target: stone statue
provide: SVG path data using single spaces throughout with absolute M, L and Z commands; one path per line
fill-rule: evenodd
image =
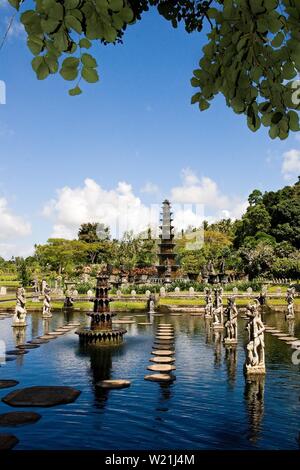
M 155 296 L 154 294 L 150 294 L 148 301 L 148 313 L 152 314 L 155 313 Z
M 215 271 L 214 266 L 212 260 L 209 260 L 209 261 L 207 265 L 207 271 L 209 275 L 213 275 L 213 276 L 215 275 Z
M 247 324 L 246 329 L 248 332 L 248 341 L 246 353 L 246 359 L 245 370 L 246 374 L 266 374 L 265 361 L 265 348 L 264 335 L 265 327 L 262 321 L 260 312 L 259 311 L 259 303 L 257 299 L 255 299 L 253 304 L 248 305 L 246 314 L 249 320 Z
M 43 279 L 42 281 L 41 288 L 41 292 L 43 296 L 44 294 L 45 288 L 47 287 L 47 283 L 46 280 Z
M 26 326 L 26 313 L 27 315 L 26 306 L 25 289 L 22 287 L 17 289 L 16 296 L 16 302 L 15 313 L 13 317 L 13 321 L 12 325 L 13 327 Z
M 49 286 L 46 286 L 44 290 L 44 297 L 43 308 L 43 312 L 42 314 L 43 318 L 48 318 L 52 317 L 51 308 L 51 301 L 50 294 L 51 290 L 50 290 Z
M 65 296 L 64 307 L 72 308 L 74 303 L 74 299 L 73 299 L 71 290 L 69 289 L 67 289 L 65 293 Z
M 222 259 L 220 265 L 220 272 L 221 274 L 225 274 L 225 261 L 226 260 Z
M 214 290 L 215 294 L 215 299 L 213 311 L 213 328 L 216 329 L 223 329 L 224 327 L 223 322 L 224 324 L 223 311 L 223 289 L 224 288 L 220 287 Z
M 39 285 L 38 280 L 36 277 L 33 282 L 34 292 L 35 294 L 39 294 Z
M 295 318 L 294 307 L 294 298 L 295 292 L 294 288 L 289 288 L 287 291 L 287 298 L 286 296 L 288 306 L 287 307 L 287 312 L 286 319 L 293 319 Z
M 224 341 L 225 345 L 228 344 L 237 344 L 238 342 L 237 337 L 237 333 L 238 323 L 237 325 L 238 312 L 234 297 L 232 297 L 228 299 L 228 305 L 226 309 L 225 310 L 226 320 L 224 325 L 225 327 L 225 337 Z
M 212 316 L 213 308 L 213 304 L 212 289 L 210 288 L 206 288 L 205 291 L 205 299 L 206 303 L 205 310 L 205 317 L 207 318 L 211 318 Z

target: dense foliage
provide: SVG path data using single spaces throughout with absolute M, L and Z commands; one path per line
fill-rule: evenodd
M 201 31 L 206 20 L 209 30 L 202 57 L 191 81 L 198 90 L 192 97 L 192 103 L 197 103 L 201 111 L 207 109 L 215 95 L 222 93 L 227 104 L 237 113 L 246 115 L 248 126 L 254 132 L 262 125 L 269 127 L 269 137 L 285 139 L 291 131 L 299 131 L 300 82 L 295 79 L 300 69 L 300 0 L 77 0 L 34 0 L 31 8 L 27 0 L 8 0 L 21 14 L 21 20 L 28 36 L 27 44 L 34 57 L 31 64 L 39 80 L 43 80 L 51 74 L 59 73 L 66 80 L 74 82 L 69 95 L 77 95 L 81 93 L 80 83 L 82 79 L 89 83 L 98 82 L 97 59 L 88 51 L 94 42 L 105 44 L 121 42 L 127 27 L 142 19 L 142 13 L 155 6 L 159 13 L 175 27 L 182 21 L 188 33 Z

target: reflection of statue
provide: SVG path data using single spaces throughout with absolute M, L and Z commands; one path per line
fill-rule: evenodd
M 225 274 L 225 261 L 226 260 L 222 259 L 220 265 L 220 274 Z
M 69 308 L 73 307 L 74 301 L 72 295 L 72 291 L 71 293 L 70 289 L 67 289 L 65 293 L 65 296 L 64 307 L 69 307 Z
M 44 318 L 48 318 L 52 317 L 51 308 L 50 288 L 47 285 L 44 290 L 44 295 L 43 310 L 43 314 L 42 314 Z
M 155 296 L 154 294 L 150 294 L 147 304 L 148 304 L 148 313 L 152 314 L 155 313 Z
M 246 380 L 245 391 L 245 398 L 247 401 L 247 406 L 249 414 L 250 426 L 249 440 L 252 442 L 256 442 L 258 438 L 261 429 L 261 425 L 264 414 L 264 397 L 265 379 L 264 375 L 259 375 L 257 376 L 248 376 Z
M 287 320 L 288 322 L 288 334 L 292 336 L 295 336 L 295 320 L 293 319 L 289 319 Z
M 260 315 L 258 308 L 259 303 L 256 299 L 254 304 L 247 307 L 248 312 L 246 314 L 249 319 L 248 323 L 246 327 L 248 333 L 248 337 L 249 341 L 247 347 L 247 355 L 245 367 L 246 374 L 265 374 L 266 371 L 265 366 L 265 351 L 264 334 L 265 328 Z
M 233 386 L 236 378 L 237 360 L 238 356 L 237 355 L 237 348 L 235 347 L 226 347 L 225 352 L 225 361 L 227 369 L 228 377 L 228 381 L 231 386 Z
M 227 318 L 225 322 L 225 338 L 224 343 L 227 344 L 237 344 L 238 340 L 237 339 L 237 329 L 238 325 L 237 324 L 238 312 L 235 301 L 234 297 L 232 297 L 228 299 L 228 305 L 226 309 L 225 310 L 225 314 Z
M 293 319 L 295 318 L 294 307 L 294 298 L 295 292 L 294 288 L 289 288 L 287 291 L 287 297 L 286 297 L 288 305 L 287 308 L 287 312 L 286 319 Z
M 214 363 L 216 367 L 220 367 L 221 366 L 222 352 L 222 347 L 223 333 L 220 331 L 215 331 L 214 334 L 214 338 L 215 348 L 214 353 L 215 359 Z
M 26 315 L 27 311 L 26 310 L 26 306 L 25 289 L 22 287 L 17 289 L 16 297 L 17 296 L 16 302 L 15 313 L 13 317 L 13 325 L 11 325 L 15 327 L 22 326 L 26 326 Z
M 215 289 L 215 299 L 213 313 L 213 327 L 216 329 L 223 329 L 223 297 L 222 299 L 223 294 L 223 290 L 221 287 Z
M 213 302 L 212 291 L 210 288 L 206 288 L 205 291 L 205 299 L 206 303 L 205 310 L 205 317 L 208 318 L 212 317 L 213 307 Z

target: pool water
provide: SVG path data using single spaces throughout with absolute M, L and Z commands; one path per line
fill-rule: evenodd
M 187 313 L 180 316 L 165 315 L 153 318 L 153 326 L 128 325 L 124 343 L 120 347 L 85 348 L 79 344 L 78 336 L 73 331 L 35 349 L 13 361 L 0 365 L 0 379 L 17 379 L 20 383 L 16 388 L 38 385 L 65 385 L 79 389 L 82 393 L 74 403 L 50 408 L 17 408 L 39 412 L 43 417 L 36 424 L 14 428 L 0 428 L 0 432 L 15 434 L 20 441 L 15 450 L 81 449 L 86 450 L 129 450 L 262 449 L 298 449 L 300 426 L 300 366 L 292 363 L 292 348 L 267 332 L 265 336 L 267 376 L 246 381 L 243 371 L 245 356 L 244 346 L 246 341 L 245 320 L 239 319 L 239 343 L 236 349 L 229 350 L 223 346 L 221 333 L 214 334 L 204 318 L 191 316 Z M 171 384 L 160 384 L 145 381 L 156 328 L 157 324 L 166 322 L 174 325 L 176 337 L 176 381 Z M 47 326 L 39 313 L 28 314 L 27 321 L 26 338 L 16 338 L 10 318 L 0 319 L 0 340 L 5 341 L 7 350 L 15 348 L 16 342 L 24 342 L 44 333 L 46 326 L 52 330 L 68 321 L 79 320 L 85 322 L 85 315 L 79 312 L 69 313 L 56 311 Z M 294 335 L 300 338 L 300 316 L 298 312 L 294 325 L 285 323 L 284 314 L 272 312 L 265 315 L 266 323 L 287 333 L 294 326 Z M 95 386 L 98 381 L 109 378 L 132 380 L 131 388 L 122 390 L 103 391 Z M 0 402 L 0 413 L 18 410 Z M 0 398 L 15 389 L 0 389 Z M 145 322 L 145 318 L 136 316 L 136 322 Z

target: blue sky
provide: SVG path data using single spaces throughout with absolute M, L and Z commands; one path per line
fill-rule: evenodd
M 29 253 L 33 244 L 43 242 L 51 235 L 74 237 L 80 217 L 110 222 L 110 216 L 121 200 L 126 201 L 135 207 L 131 215 L 131 228 L 135 228 L 137 220 L 144 217 L 148 206 L 169 197 L 176 203 L 187 202 L 204 204 L 204 216 L 212 219 L 223 215 L 238 216 L 249 193 L 255 188 L 271 190 L 296 181 L 300 166 L 300 145 L 294 133 L 286 142 L 271 141 L 265 128 L 255 134 L 248 130 L 244 116 L 235 115 L 225 104 L 223 97 L 217 97 L 208 111 L 200 113 L 196 106 L 190 106 L 190 98 L 194 91 L 190 84 L 193 69 L 197 67 L 205 37 L 204 33 L 189 35 L 181 28 L 175 30 L 154 11 L 144 15 L 142 21 L 128 28 L 122 45 L 104 47 L 100 45 L 93 49 L 99 63 L 100 83 L 95 85 L 83 85 L 84 92 L 80 97 L 70 98 L 66 90 L 71 86 L 58 76 L 39 82 L 31 69 L 31 56 L 26 47 L 25 36 L 17 22 L 0 54 L 0 80 L 5 81 L 7 89 L 6 105 L 0 105 L 0 248 L 3 256 Z M 1 36 L 12 10 L 1 0 L 0 5 Z M 112 210 L 102 212 L 101 205 L 103 201 L 112 205 Z M 138 207 L 142 212 L 143 216 L 138 216 Z

